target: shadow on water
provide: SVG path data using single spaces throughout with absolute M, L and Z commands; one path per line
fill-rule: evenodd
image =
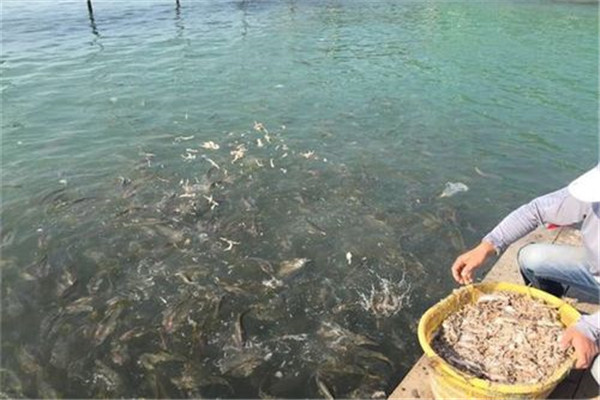
M 185 28 L 181 14 L 181 6 L 179 0 L 176 0 L 175 15 L 175 25 L 177 33 L 177 38 L 182 38 Z
M 237 5 L 238 9 L 242 12 L 242 18 L 241 20 L 243 28 L 242 31 L 242 36 L 244 37 L 246 36 L 248 32 L 248 28 L 250 27 L 249 23 L 247 22 L 248 14 L 248 1 L 244 0 L 243 0 Z

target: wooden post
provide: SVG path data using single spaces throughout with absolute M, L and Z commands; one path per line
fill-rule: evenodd
M 93 18 L 93 11 L 92 4 L 91 0 L 87 0 L 87 4 L 88 12 L 91 18 Z

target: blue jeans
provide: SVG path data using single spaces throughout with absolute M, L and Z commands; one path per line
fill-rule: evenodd
M 600 285 L 594 278 L 587 267 L 587 262 L 584 248 L 566 245 L 536 243 L 527 245 L 520 249 L 517 258 L 521 273 L 526 283 L 561 298 L 570 287 L 594 299 L 598 299 L 600 295 Z

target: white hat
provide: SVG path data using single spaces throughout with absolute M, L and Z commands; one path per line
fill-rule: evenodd
M 577 199 L 584 202 L 600 202 L 600 163 L 596 166 L 577 178 L 569 184 L 568 189 L 571 195 Z

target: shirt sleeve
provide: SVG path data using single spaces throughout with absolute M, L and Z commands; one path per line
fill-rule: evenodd
M 570 195 L 567 187 L 537 198 L 515 210 L 505 218 L 490 232 L 482 239 L 492 244 L 498 253 L 502 252 L 512 243 L 535 229 L 539 226 L 549 223 L 560 225 L 569 225 L 582 222 L 585 218 L 585 214 L 589 209 L 585 203 L 581 202 Z
M 590 339 L 594 341 L 598 344 L 600 344 L 600 312 L 589 315 L 585 315 L 581 316 L 575 326 L 576 329 Z

